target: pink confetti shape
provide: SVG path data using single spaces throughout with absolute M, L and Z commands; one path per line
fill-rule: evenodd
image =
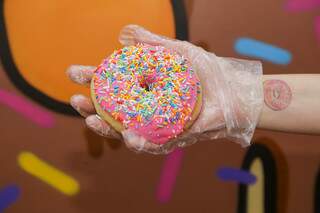
M 315 30 L 318 41 L 320 42 L 320 16 L 319 16 L 315 18 Z
M 0 89 L 0 102 L 23 116 L 39 126 L 46 128 L 50 128 L 54 126 L 55 122 L 54 118 L 51 113 L 35 105 L 29 101 L 22 97 L 16 95 L 10 92 Z
M 170 200 L 174 185 L 175 185 L 177 175 L 178 175 L 181 166 L 183 155 L 183 151 L 180 149 L 178 149 L 168 155 L 165 159 L 162 170 L 159 183 L 156 194 L 157 200 L 162 203 L 166 203 Z
M 305 11 L 315 9 L 318 7 L 320 8 L 320 0 L 289 0 L 286 5 L 285 8 L 286 10 L 291 11 L 297 12 L 300 11 Z

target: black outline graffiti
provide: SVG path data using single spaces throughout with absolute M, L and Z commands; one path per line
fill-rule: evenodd
M 265 145 L 259 144 L 253 144 L 249 149 L 247 153 L 243 162 L 242 169 L 249 171 L 250 166 L 253 161 L 258 158 L 261 160 L 265 171 L 269 171 L 265 175 L 264 190 L 265 188 L 264 203 L 264 213 L 277 213 L 277 187 L 278 183 L 277 176 L 276 172 L 277 172 L 275 159 L 271 151 Z M 243 184 L 239 184 L 238 199 L 239 197 L 238 204 L 238 213 L 247 213 L 247 185 Z

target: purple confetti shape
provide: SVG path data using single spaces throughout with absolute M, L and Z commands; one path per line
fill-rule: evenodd
M 54 126 L 55 122 L 54 118 L 51 113 L 35 105 L 26 99 L 20 96 L 14 94 L 10 92 L 0 89 L 0 102 L 13 110 L 38 125 L 45 128 L 50 128 Z
M 232 168 L 225 167 L 219 169 L 216 174 L 218 177 L 220 179 L 224 181 L 229 181 L 236 182 L 244 184 L 252 184 L 256 182 L 256 177 L 249 172 L 244 170 Z
M 176 149 L 175 151 L 166 156 L 163 166 L 156 194 L 157 200 L 161 203 L 165 203 L 169 201 L 176 181 L 176 178 L 180 170 L 181 164 L 182 164 L 183 152 L 181 149 Z
M 18 186 L 14 185 L 10 185 L 0 190 L 0 213 L 1 213 L 7 208 L 15 202 L 16 202 L 20 194 L 20 190 Z

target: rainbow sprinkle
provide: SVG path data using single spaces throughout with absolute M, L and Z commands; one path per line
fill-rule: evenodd
M 130 46 L 117 50 L 98 67 L 93 78 L 96 99 L 104 111 L 109 113 L 114 119 L 122 123 L 127 128 L 133 129 L 152 142 L 158 144 L 162 144 L 168 141 L 182 132 L 185 125 L 191 118 L 191 114 L 195 106 L 197 95 L 200 91 L 200 83 L 194 71 L 186 59 L 178 54 L 160 46 L 152 46 L 139 44 L 135 46 Z

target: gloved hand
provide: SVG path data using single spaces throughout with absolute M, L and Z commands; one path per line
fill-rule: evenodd
M 208 139 L 227 138 L 244 146 L 249 145 L 258 121 L 263 103 L 262 78 L 262 67 L 260 62 L 218 57 L 214 54 L 206 51 L 188 42 L 184 41 L 175 40 L 154 34 L 139 26 L 135 25 L 128 25 L 122 29 L 119 38 L 120 43 L 126 46 L 141 43 L 153 45 L 160 45 L 173 50 L 187 58 L 196 72 L 200 80 L 202 89 L 203 100 L 201 112 L 194 124 L 175 139 L 163 145 L 157 145 L 150 142 L 140 136 L 129 130 L 118 133 L 97 115 L 91 100 L 83 95 L 75 95 L 71 97 L 71 105 L 83 116 L 88 127 L 100 135 L 107 137 L 116 138 L 124 141 L 128 147 L 138 152 L 146 152 L 156 154 L 165 154 L 171 152 L 174 148 L 187 146 L 203 139 Z M 87 66 L 78 66 L 74 65 L 69 68 L 67 72 L 71 80 L 80 84 L 89 84 L 91 80 L 95 67 Z

